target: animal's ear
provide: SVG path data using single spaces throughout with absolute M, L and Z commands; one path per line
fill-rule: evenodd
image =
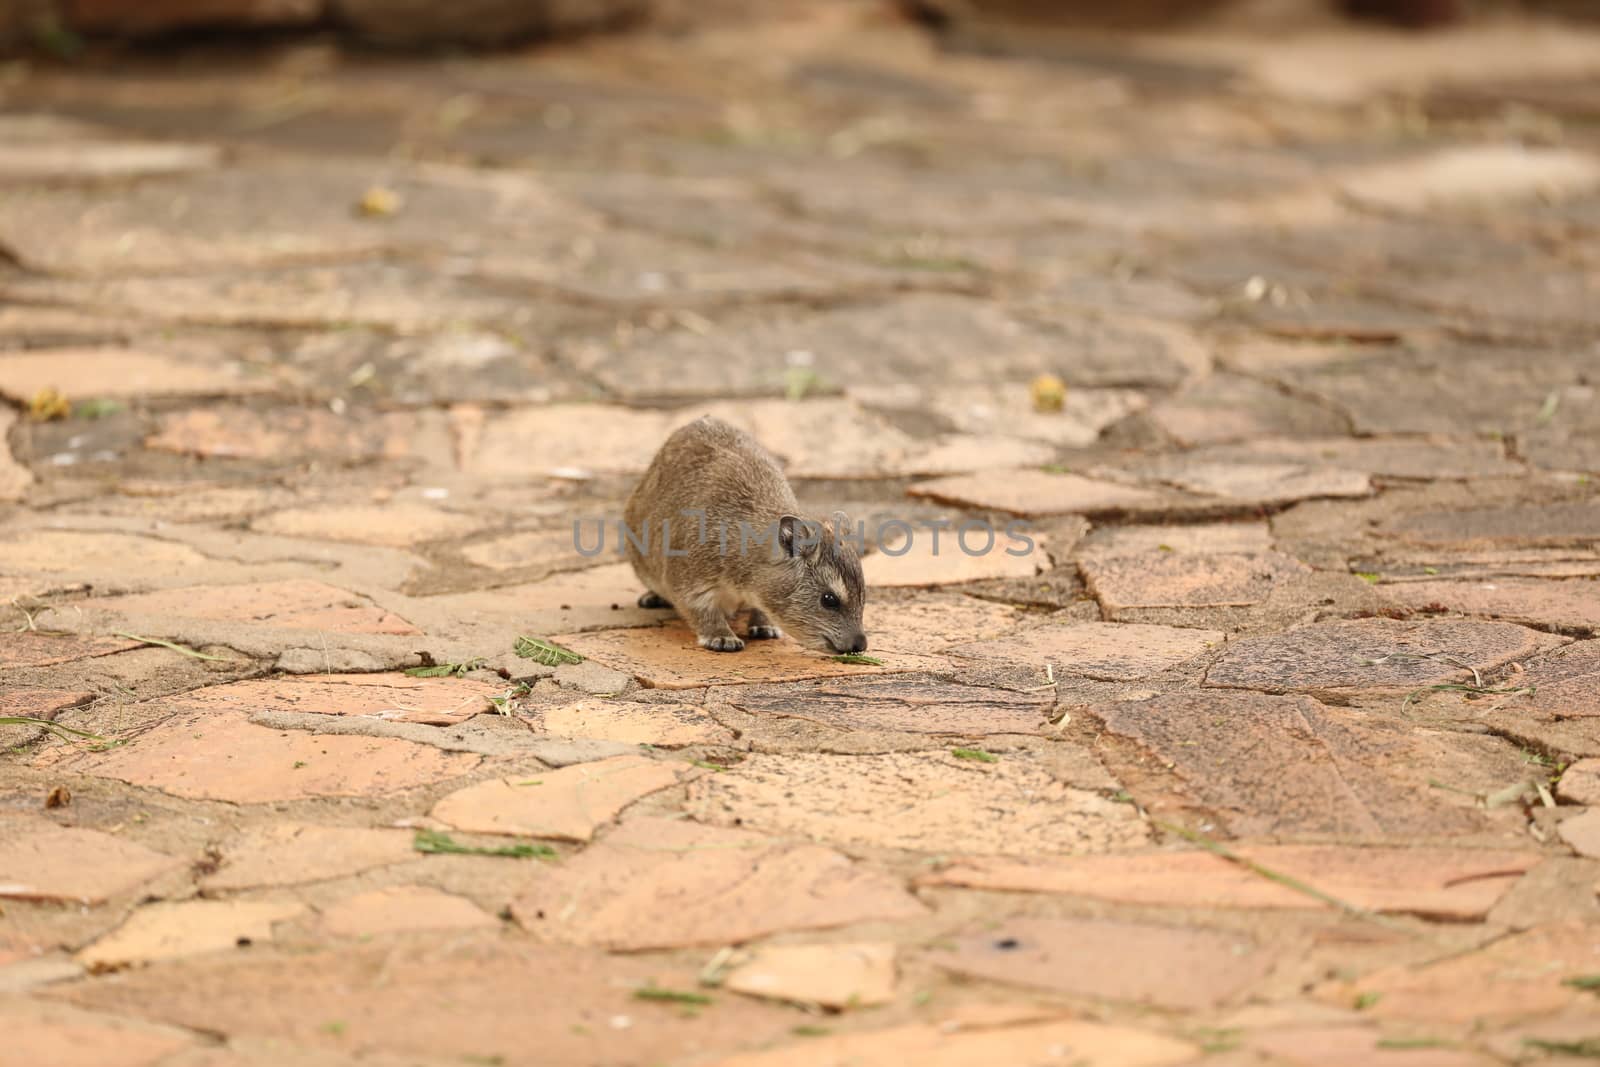
M 790 558 L 811 557 L 816 553 L 821 541 L 821 531 L 816 524 L 792 515 L 784 515 L 779 518 L 778 529 L 778 542 L 784 554 Z

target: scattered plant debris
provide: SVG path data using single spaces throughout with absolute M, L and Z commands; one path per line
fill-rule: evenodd
M 109 740 L 93 733 L 65 726 L 48 720 L 30 716 L 0 716 L 0 726 L 13 725 L 36 726 L 47 730 L 67 741 L 75 743 L 79 739 L 89 740 L 110 747 L 116 747 L 123 742 Z
M 413 846 L 416 851 L 432 854 L 463 854 L 518 858 L 537 858 L 548 859 L 557 857 L 558 853 L 549 846 L 537 843 L 523 842 L 501 847 L 485 847 L 464 845 L 455 841 L 449 834 L 435 830 L 420 829 L 415 832 Z
M 634 999 L 704 1006 L 714 1003 L 713 998 L 707 994 L 669 989 L 648 985 L 634 990 L 633 995 Z
M 988 763 L 998 763 L 1001 757 L 980 749 L 962 748 L 953 748 L 950 753 L 956 758 Z
M 546 666 L 555 667 L 564 664 L 575 664 L 584 661 L 584 656 L 542 639 L 519 636 L 514 646 L 514 653 L 522 658 L 531 659 Z
M 844 663 L 860 665 L 883 666 L 883 661 L 873 657 L 856 653 L 847 653 L 830 657 L 836 661 Z
M 112 636 L 122 637 L 149 645 L 163 647 L 189 657 L 206 661 L 233 663 L 241 662 L 230 657 L 215 656 L 202 653 L 188 647 L 164 640 L 151 638 L 123 631 L 113 631 Z
M 411 677 L 437 677 L 462 676 L 485 665 L 486 661 L 485 657 L 476 657 L 468 661 L 440 663 L 432 662 L 432 657 L 419 652 L 424 658 L 424 664 L 404 670 L 404 674 Z

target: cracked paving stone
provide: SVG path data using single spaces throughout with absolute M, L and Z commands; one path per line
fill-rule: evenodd
M 1126 1067 L 1172 1067 L 1189 1062 L 1201 1052 L 1196 1046 L 1179 1040 L 1126 1027 L 1074 1020 L 970 1027 L 914 1024 L 873 1031 L 823 1035 L 779 1048 L 735 1055 L 708 1063 L 708 1067 L 816 1067 L 820 1064 L 917 1064 L 921 1067 L 964 1067 L 968 1065 L 1043 1063 L 1064 1055 L 1074 1056 L 1077 1063 Z
M 1055 459 L 1056 449 L 1050 445 L 995 435 L 958 435 L 943 436 L 924 446 L 915 449 L 894 465 L 894 473 L 919 478 L 947 476 L 995 467 L 1020 467 L 1042 465 Z
M 1600 502 L 1574 502 L 1540 505 L 1525 505 L 1422 512 L 1393 519 L 1382 525 L 1381 530 L 1411 545 L 1445 547 L 1581 547 L 1591 549 L 1600 545 Z
M 19 997 L 0 999 L 0 1031 L 6 1035 L 6 1061 L 19 1065 L 49 1065 L 53 1067 L 151 1067 L 192 1044 L 192 1036 L 179 1030 L 113 1014 L 97 1014 L 38 1000 Z
M 5 159 L 0 161 L 0 185 L 32 183 L 94 182 L 171 176 L 215 167 L 220 158 L 220 150 L 212 145 L 108 140 L 74 140 L 58 142 L 44 141 L 9 145 Z
M 1504 441 L 1486 438 L 1448 438 L 1402 439 L 1321 437 L 1309 439 L 1266 438 L 1207 448 L 1202 452 L 1206 457 L 1228 463 L 1273 463 L 1325 466 L 1382 477 L 1424 480 L 1518 477 L 1526 472 L 1522 465 L 1506 457 Z
M 899 676 L 891 678 L 844 679 L 773 686 L 718 687 L 708 699 L 717 704 L 725 704 L 765 717 L 785 717 L 817 723 L 833 731 L 889 730 L 923 734 L 978 736 L 1006 734 L 1038 735 L 1055 704 L 1048 694 L 1023 694 L 1008 690 L 951 684 L 916 676 Z
M 681 1062 L 704 1052 L 772 1041 L 794 1025 L 793 1010 L 742 997 L 717 997 L 715 1007 L 686 1019 L 680 1005 L 644 1003 L 632 993 L 649 984 L 682 991 L 696 988 L 696 969 L 677 962 L 616 956 L 574 947 L 530 944 L 485 928 L 384 945 L 339 945 L 335 950 L 259 951 L 195 958 L 178 967 L 155 967 L 52 990 L 49 997 L 237 1039 L 254 1038 L 353 1056 L 355 1062 L 387 1064 L 460 1063 L 473 1059 L 550 1067 L 586 1067 L 595 1063 Z M 560 976 L 559 995 L 528 997 L 529 975 Z
M 925 588 L 999 578 L 1031 578 L 1053 567 L 1042 536 L 1030 534 L 1022 523 L 1000 529 L 977 519 L 966 523 L 954 522 L 944 529 L 914 529 L 908 534 L 896 526 L 890 538 L 862 560 L 863 574 L 869 587 Z
M 1080 568 L 1090 593 L 1098 599 L 1109 620 L 1116 620 L 1120 614 L 1133 609 L 1156 607 L 1233 607 L 1258 605 L 1289 580 L 1312 573 L 1312 569 L 1289 556 L 1275 552 L 1232 555 L 1214 554 L 1182 554 L 1158 551 L 1151 553 L 1081 561 Z
M 1233 843 L 1231 849 L 1245 858 L 1359 907 L 1386 913 L 1411 914 L 1437 920 L 1479 922 L 1540 857 L 1538 853 L 1418 847 L 1397 848 Z M 1140 906 L 1187 908 L 1322 909 L 1329 906 L 1206 851 L 1162 851 L 1070 858 L 966 859 L 920 880 L 919 884 L 1008 891 L 1060 893 Z
M 1383 588 L 1383 594 L 1413 610 L 1445 610 L 1473 616 L 1504 620 L 1544 628 L 1593 632 L 1600 629 L 1600 582 L 1588 580 L 1552 580 L 1503 578 L 1488 582 L 1436 581 L 1405 582 Z
M 1158 512 L 1174 501 L 1170 495 L 1076 475 L 1024 469 L 995 471 L 938 479 L 914 484 L 907 491 L 908 495 L 954 505 L 997 510 L 1020 516 L 1040 516 L 1076 513 L 1092 517 L 1130 513 Z
M 481 761 L 477 755 L 444 752 L 430 746 L 397 739 L 302 733 L 251 725 L 247 712 L 180 712 L 134 738 L 127 746 L 102 752 L 48 753 L 39 759 L 71 772 L 115 779 L 181 797 L 245 804 L 287 801 L 314 796 L 377 796 L 465 775 Z
M 1600 756 L 1600 641 L 1586 640 L 1560 648 L 1528 664 L 1525 673 L 1508 675 L 1496 688 L 1524 690 L 1494 697 L 1496 703 L 1481 711 L 1473 709 L 1471 714 L 1492 724 L 1494 728 L 1523 743 L 1574 756 Z
M 637 818 L 626 822 L 568 862 L 541 874 L 512 904 L 515 920 L 540 939 L 626 951 L 737 943 L 780 932 L 831 928 L 869 921 L 889 921 L 922 917 L 927 910 L 894 878 L 855 864 L 839 852 L 810 843 L 790 844 L 750 832 L 657 818 Z
M 273 924 L 305 913 L 306 905 L 291 899 L 159 902 L 139 907 L 122 925 L 76 954 L 76 958 L 93 971 L 252 946 L 272 941 Z
M 1337 179 L 1343 193 L 1361 205 L 1389 210 L 1418 211 L 1432 208 L 1485 205 L 1512 200 L 1532 198 L 1543 200 L 1588 191 L 1600 185 L 1600 158 L 1573 149 L 1490 144 L 1450 147 L 1421 156 L 1384 163 L 1350 172 Z
M 1004 636 L 1028 618 L 1026 613 L 1009 605 L 953 593 L 927 592 L 909 598 L 870 602 L 867 607 L 866 619 L 873 648 L 901 651 L 942 651 L 954 645 Z
M 754 435 L 783 463 L 787 478 L 846 479 L 886 477 L 899 472 L 921 446 L 881 417 L 844 398 L 820 398 L 800 400 L 757 400 L 708 404 L 686 409 L 672 420 L 670 431 L 710 414 Z
M 0 502 L 22 500 L 35 478 L 29 469 L 16 461 L 11 452 L 7 440 L 11 430 L 17 421 L 16 413 L 8 409 L 0 410 Z
M 88 905 L 100 904 L 183 866 L 185 862 L 122 838 L 90 829 L 58 826 L 40 818 L 9 816 L 0 822 L 0 897 Z
M 30 631 L 9 635 L 0 645 L 0 669 L 48 666 L 108 655 L 139 647 L 140 642 L 123 639 L 72 634 L 68 635 L 45 634 Z
M 1416 966 L 1390 966 L 1368 974 L 1352 983 L 1330 983 L 1320 990 L 1325 999 L 1348 1004 L 1360 995 L 1370 1003 L 1366 1011 L 1378 1019 L 1417 1019 L 1432 1022 L 1478 1023 L 1485 1020 L 1509 1020 L 1553 1013 L 1574 1005 L 1592 1003 L 1593 994 L 1565 984 L 1566 978 L 1600 973 L 1600 924 L 1574 921 L 1541 926 L 1493 941 L 1476 950 Z
M 240 364 L 229 362 L 195 363 L 152 352 L 113 348 L 76 348 L 0 353 L 0 395 L 24 405 L 43 389 L 55 388 L 71 396 L 111 397 L 224 396 L 271 391 L 276 384 L 266 376 L 251 376 Z
M 398 548 L 409 548 L 422 543 L 469 535 L 482 527 L 482 521 L 471 516 L 416 504 L 391 503 L 379 505 L 314 508 L 282 509 L 253 520 L 250 528 L 258 532 L 288 537 L 370 544 Z
M 420 678 L 397 672 L 350 675 L 309 675 L 245 680 L 196 690 L 168 699 L 171 704 L 198 709 L 239 710 L 251 713 L 284 712 L 377 718 L 385 721 L 447 726 L 456 724 L 490 708 L 488 697 L 503 694 L 505 687 L 467 678 Z
M 593 473 L 643 473 L 672 424 L 670 414 L 599 404 L 557 404 L 521 409 L 490 417 L 481 438 L 494 443 L 492 448 L 470 445 L 461 449 L 459 464 L 465 472 L 488 479 L 524 481 L 532 474 L 568 469 Z M 541 456 L 547 465 L 540 469 Z
M 321 928 L 336 937 L 365 938 L 383 934 L 498 927 L 499 921 L 465 898 L 424 886 L 396 886 L 353 895 L 321 909 Z
M 1444 1042 L 1431 1038 L 1384 1037 L 1380 1030 L 1372 1026 L 1331 1024 L 1319 1026 L 1286 1027 L 1250 1033 L 1243 1040 L 1253 1052 L 1270 1056 L 1270 1062 L 1301 1067 L 1337 1067 L 1358 1062 L 1366 1067 L 1491 1067 L 1500 1062 L 1463 1049 L 1448 1047 Z
M 564 738 L 598 740 L 672 748 L 703 744 L 718 745 L 735 741 L 735 733 L 715 721 L 702 706 L 688 703 L 645 703 L 588 699 L 565 705 L 538 709 L 532 713 L 536 731 Z
M 994 763 L 979 762 L 943 752 L 838 756 L 815 754 L 753 755 L 728 772 L 697 780 L 690 785 L 689 808 L 699 818 L 849 847 L 865 845 L 930 852 L 1021 855 L 1104 851 L 1143 844 L 1149 832 L 1132 807 L 1106 799 L 1096 793 L 1067 786 L 1022 754 L 1002 754 Z M 905 797 L 927 798 L 907 810 Z M 899 812 L 893 820 L 882 818 L 885 811 Z
M 444 610 L 526 616 L 532 607 L 547 609 L 553 604 L 564 619 L 570 615 L 574 620 L 593 620 L 612 625 L 637 626 L 662 617 L 658 611 L 636 608 L 636 600 L 642 589 L 630 564 L 622 562 L 557 573 L 536 582 L 426 598 L 423 602 Z M 565 552 L 570 543 L 551 538 L 544 545 L 545 553 L 534 558 L 547 562 Z M 612 544 L 607 554 L 615 554 L 616 545 Z M 505 562 L 510 563 L 513 557 L 507 552 Z M 586 547 L 589 533 L 583 533 Z
M 289 823 L 278 823 L 245 832 L 220 845 L 221 863 L 217 869 L 200 880 L 201 887 L 209 893 L 250 889 L 268 886 L 286 886 L 338 878 L 418 858 L 412 846 L 412 834 L 404 830 L 320 826 Z
M 1562 643 L 1559 639 L 1511 623 L 1456 619 L 1414 621 L 1364 619 L 1323 622 L 1281 633 L 1244 637 L 1231 642 L 1206 675 L 1206 687 L 1252 689 L 1272 693 L 1357 691 L 1378 694 L 1404 694 L 1433 685 L 1473 681 L 1472 670 L 1490 671 Z
M 961 387 L 923 388 L 907 383 L 884 386 L 850 386 L 848 394 L 869 408 L 941 417 L 960 432 L 998 441 L 1020 439 L 1055 446 L 1081 447 L 1093 444 L 1106 427 L 1147 406 L 1143 393 L 1124 389 L 1085 389 L 1068 387 L 1061 411 L 1042 413 L 1035 409 L 1030 388 L 1026 381 L 1008 384 L 972 385 Z M 1003 454 L 991 454 L 986 461 L 964 465 L 963 470 L 1029 465 L 1029 461 L 1009 463 Z M 1030 462 L 1043 463 L 1054 457 L 1052 453 Z M 919 456 L 914 463 L 928 466 L 928 459 Z
M 57 188 L 20 191 L 0 203 L 0 237 L 23 265 L 54 274 L 84 276 L 241 267 L 369 257 L 381 252 L 447 248 L 462 241 L 461 219 L 471 219 L 475 228 L 490 224 L 501 238 L 580 226 L 586 213 L 528 176 L 483 174 L 444 166 L 391 167 L 383 182 L 403 199 L 404 209 L 380 221 L 363 217 L 352 209 L 374 178 L 367 161 L 321 158 L 312 163 L 291 160 L 253 161 L 192 174 L 179 184 L 156 182 L 131 184 L 113 199 L 94 189 Z
M 0 541 L 0 565 L 12 572 L 39 572 L 52 575 L 114 576 L 125 580 L 130 561 L 136 561 L 141 577 L 180 577 L 191 574 L 208 563 L 206 557 L 187 545 L 165 540 L 120 533 L 65 530 L 24 530 Z
M 1237 997 L 1265 976 L 1274 959 L 1245 935 L 1217 930 L 1094 919 L 1053 919 L 1013 918 L 978 933 L 957 939 L 954 950 L 928 952 L 927 959 L 941 967 L 966 976 L 1040 987 L 1067 994 L 1183 1009 L 1212 1008 Z
M 474 833 L 529 836 L 581 842 L 591 841 L 595 832 L 640 798 L 679 783 L 680 765 L 640 756 L 626 755 L 556 769 L 482 781 L 447 795 L 433 806 L 430 816 L 458 830 Z
M 1181 783 L 1181 799 L 1153 782 L 1149 793 L 1138 780 L 1155 773 L 1141 757 L 1113 749 L 1102 754 L 1111 772 L 1156 810 L 1195 806 L 1213 812 L 1234 836 L 1269 834 L 1440 835 L 1468 834 L 1485 829 L 1487 817 L 1466 797 L 1428 787 L 1428 777 L 1444 780 L 1467 793 L 1489 793 L 1527 775 L 1520 755 L 1495 737 L 1413 727 L 1404 721 L 1346 708 L 1327 707 L 1308 697 L 1191 689 L 1142 701 L 1095 706 L 1084 710 L 1112 736 L 1132 744 L 1143 757 L 1151 757 Z
M 1558 827 L 1559 835 L 1578 855 L 1594 859 L 1600 859 L 1600 809 L 1590 809 L 1582 814 L 1563 820 Z
M 586 568 L 592 561 L 583 554 L 591 549 L 588 530 L 580 533 L 576 525 L 515 532 L 468 544 L 460 550 L 463 558 L 477 566 L 496 571 L 524 571 L 530 569 L 568 571 Z M 614 552 L 622 543 L 622 535 L 614 524 L 609 534 L 595 533 L 595 537 L 615 538 L 604 543 L 613 545 L 607 552 Z M 621 602 L 625 604 L 635 599 L 639 589 L 636 578 L 631 594 Z M 592 547 L 597 554 L 605 546 L 596 542 Z M 503 602 L 504 590 L 495 591 Z
M 649 688 L 687 689 L 713 685 L 792 681 L 813 678 L 935 670 L 949 663 L 941 657 L 898 652 L 868 653 L 883 661 L 883 666 L 841 663 L 821 653 L 806 650 L 790 641 L 749 641 L 739 653 L 715 653 L 699 647 L 691 630 L 676 618 L 666 626 L 559 635 L 550 640 L 589 659 L 633 677 Z
M 91 691 L 75 691 L 39 688 L 31 689 L 0 690 L 0 716 L 25 716 L 49 720 L 54 718 L 58 712 L 64 709 L 82 706 L 95 698 L 97 694 Z
M 1091 531 L 1074 549 L 1074 556 L 1081 561 L 1111 559 L 1128 556 L 1141 556 L 1157 552 L 1183 554 L 1232 555 L 1266 553 L 1272 550 L 1272 536 L 1268 524 L 1260 522 L 1233 522 L 1174 526 L 1140 525 L 1099 527 Z
M 1345 430 L 1345 420 L 1330 410 L 1248 378 L 1218 373 L 1156 405 L 1149 412 L 1151 420 L 1183 447 L 1276 435 L 1311 437 L 1337 435 Z
M 1049 662 L 1057 673 L 1106 681 L 1135 681 L 1155 675 L 1186 662 L 1225 641 L 1226 635 L 1218 631 L 1129 623 L 1081 622 L 1049 623 L 996 640 L 958 646 L 949 653 L 959 658 L 1021 663 L 1041 668 Z
M 891 942 L 809 944 L 805 945 L 767 945 L 754 948 L 744 960 L 737 958 L 722 980 L 722 987 L 743 994 L 793 1003 L 812 1004 L 839 1010 L 877 1006 L 893 1002 L 896 982 L 895 947 Z
M 1277 506 L 1311 499 L 1368 497 L 1375 491 L 1366 473 L 1313 464 L 1283 463 L 1237 463 L 1208 461 L 1198 454 L 1156 459 L 1139 466 L 1138 471 L 1143 477 L 1161 481 L 1188 492 L 1237 504 L 1261 507 Z
M 106 610 L 129 617 L 158 617 L 168 620 L 196 619 L 226 621 L 284 629 L 305 629 L 347 634 L 418 635 L 420 631 L 403 619 L 379 607 L 365 597 L 310 579 L 289 579 L 277 581 L 220 586 L 195 586 L 113 598 L 101 603 Z
M 1556 785 L 1556 792 L 1561 799 L 1571 803 L 1600 807 L 1600 758 L 1587 758 L 1573 763 L 1566 768 Z
M 412 455 L 411 441 L 417 435 L 414 416 L 396 412 L 344 417 L 322 409 L 280 409 L 267 414 L 243 409 L 202 408 L 162 416 L 158 431 L 145 440 L 146 447 L 153 450 L 210 458 L 248 459 L 281 463 L 299 459 L 315 459 L 325 462 L 350 462 L 403 458 Z

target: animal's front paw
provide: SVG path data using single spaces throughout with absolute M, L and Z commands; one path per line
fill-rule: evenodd
M 747 632 L 748 639 L 757 640 L 779 639 L 783 636 L 780 628 L 770 625 L 750 626 Z
M 723 636 L 703 637 L 699 638 L 700 645 L 707 649 L 718 652 L 738 652 L 743 650 L 745 642 L 736 636 L 732 635 Z

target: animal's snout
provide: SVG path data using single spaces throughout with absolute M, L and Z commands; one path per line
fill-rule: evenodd
M 852 638 L 849 648 L 849 652 L 854 653 L 862 653 L 866 651 L 868 646 L 867 638 L 864 633 L 858 633 Z

